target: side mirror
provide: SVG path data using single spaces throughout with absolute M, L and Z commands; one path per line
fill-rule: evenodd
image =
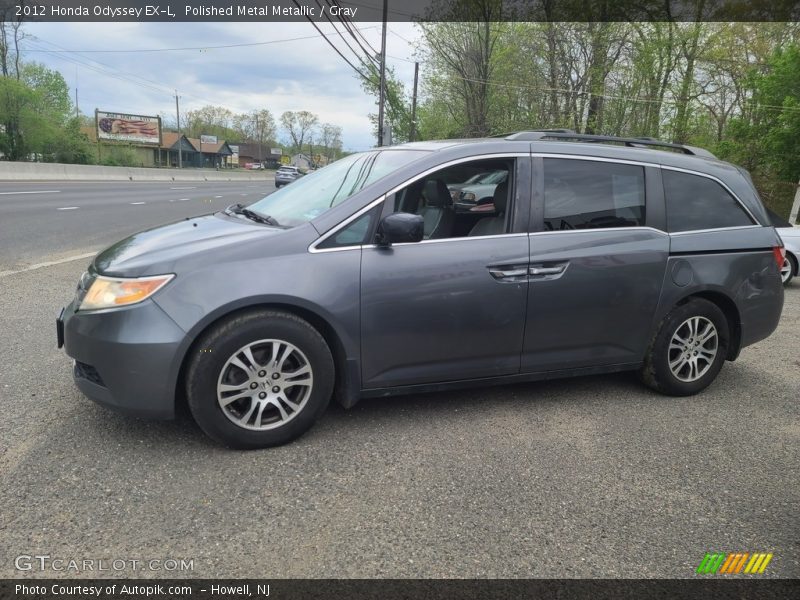
M 377 242 L 379 246 L 388 246 L 394 243 L 412 243 L 419 242 L 423 239 L 424 233 L 424 220 L 422 216 L 409 213 L 398 212 L 386 216 L 380 221 L 377 231 Z

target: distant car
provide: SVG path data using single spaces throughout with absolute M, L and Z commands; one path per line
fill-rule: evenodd
M 772 210 L 766 209 L 776 230 L 780 236 L 785 246 L 785 255 L 781 271 L 781 278 L 784 285 L 788 285 L 794 277 L 798 275 L 798 268 L 800 264 L 800 227 L 794 226 L 790 223 L 776 214 Z
M 246 169 L 251 170 L 260 170 L 264 168 L 262 164 L 260 163 L 247 163 L 245 166 Z
M 470 185 L 480 183 L 481 180 L 492 176 L 495 171 L 489 172 L 480 172 L 473 175 L 469 178 L 461 183 L 452 183 L 447 185 L 449 191 L 450 191 L 453 202 L 457 201 L 462 189 Z
M 275 184 L 276 188 L 292 183 L 302 176 L 302 174 L 299 169 L 295 166 L 284 165 L 277 170 L 275 176 Z
M 478 183 L 467 186 L 463 188 L 454 204 L 457 211 L 470 211 L 478 205 L 483 204 L 491 200 L 498 185 L 506 181 L 508 176 L 508 172 L 504 170 L 497 170 L 480 179 Z

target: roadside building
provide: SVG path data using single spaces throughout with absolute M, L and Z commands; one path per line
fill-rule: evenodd
M 178 167 L 179 163 L 179 150 L 181 154 L 181 163 L 185 166 L 193 166 L 194 156 L 197 152 L 190 142 L 184 135 L 173 132 L 162 132 L 162 143 L 160 147 L 154 151 L 155 166 L 170 167 Z
M 239 153 L 239 157 L 238 161 L 241 168 L 248 164 L 259 163 L 263 164 L 267 168 L 276 168 L 280 166 L 281 158 L 281 154 L 272 152 L 272 149 L 264 145 L 260 148 L 258 143 L 238 143 Z
M 299 153 L 292 156 L 290 164 L 297 167 L 302 170 L 306 170 L 314 168 L 314 163 L 312 158 L 306 154 L 302 153 Z
M 161 145 L 128 143 L 98 142 L 96 129 L 92 126 L 85 126 L 80 129 L 96 147 L 96 158 L 99 163 L 121 163 L 144 167 L 158 167 L 177 168 L 180 164 L 185 168 L 232 168 L 236 166 L 233 159 L 234 153 L 229 144 L 223 140 L 212 144 L 200 142 L 198 138 L 188 138 L 184 135 L 174 132 L 162 132 Z
M 191 161 L 188 165 L 185 161 L 183 166 L 191 166 L 199 168 L 228 168 L 230 165 L 230 157 L 234 154 L 226 141 L 219 141 L 215 143 L 204 143 L 198 138 L 187 138 L 194 151 L 191 156 Z

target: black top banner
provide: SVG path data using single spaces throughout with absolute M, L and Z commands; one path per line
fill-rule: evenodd
M 800 0 L 386 0 L 386 20 L 392 22 L 435 21 L 443 22 L 508 21 L 684 21 L 796 21 L 800 15 Z M 171 22 L 207 21 L 212 22 L 299 22 L 307 20 L 321 21 L 343 17 L 355 22 L 379 22 L 384 18 L 384 0 L 105 0 L 0 0 L 0 17 L 7 21 L 17 20 L 51 22 L 79 21 L 90 22 Z

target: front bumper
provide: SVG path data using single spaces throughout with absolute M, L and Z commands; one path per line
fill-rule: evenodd
M 174 418 L 176 384 L 179 365 L 179 351 L 186 334 L 153 300 L 147 300 L 131 307 L 77 313 L 73 303 L 64 308 L 57 322 L 57 329 L 61 330 L 66 353 L 75 360 L 73 375 L 76 386 L 89 398 L 105 406 L 140 417 L 159 419 Z

